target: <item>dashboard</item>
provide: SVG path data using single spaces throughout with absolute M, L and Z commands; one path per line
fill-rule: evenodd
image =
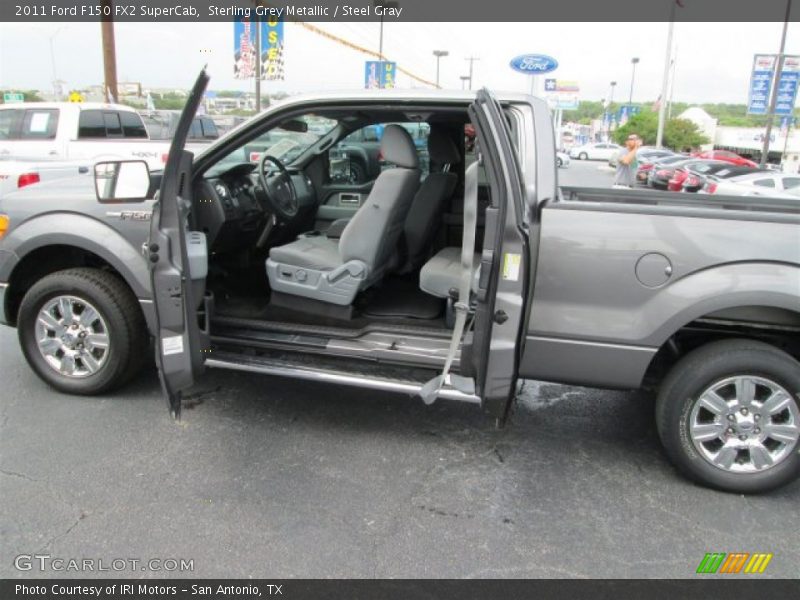
M 194 212 L 195 226 L 206 233 L 209 245 L 217 251 L 234 250 L 253 244 L 273 213 L 269 200 L 259 181 L 256 164 L 248 162 L 235 165 L 221 173 L 199 181 L 195 193 Z M 297 195 L 300 208 L 316 206 L 316 197 L 311 180 L 299 170 L 289 170 Z M 277 170 L 268 172 L 268 178 L 277 174 Z

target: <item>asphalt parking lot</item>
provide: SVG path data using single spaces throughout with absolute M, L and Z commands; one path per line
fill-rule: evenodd
M 104 398 L 71 397 L 53 392 L 29 370 L 19 351 L 14 330 L 0 327 L 0 362 L 3 368 L 3 393 L 0 399 L 0 577 L 74 577 L 82 573 L 15 569 L 15 556 L 39 553 L 61 558 L 194 560 L 192 573 L 122 570 L 101 575 L 130 577 L 617 577 L 692 577 L 705 552 L 770 552 L 775 555 L 763 577 L 797 577 L 800 563 L 800 482 L 768 495 L 747 497 L 716 492 L 690 484 L 672 468 L 661 451 L 653 421 L 653 399 L 644 393 L 601 391 L 527 381 L 509 426 L 501 431 L 474 406 L 440 402 L 431 407 L 408 397 L 231 372 L 208 371 L 185 402 L 182 421 L 171 422 L 152 368 L 124 390 Z M 610 183 L 611 174 L 597 164 L 575 162 L 560 174 L 566 185 L 596 177 Z

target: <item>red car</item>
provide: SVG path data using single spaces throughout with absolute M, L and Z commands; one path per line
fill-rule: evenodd
M 712 160 L 719 160 L 734 164 L 738 166 L 758 167 L 758 164 L 733 152 L 722 150 L 711 150 L 692 154 L 693 157 Z

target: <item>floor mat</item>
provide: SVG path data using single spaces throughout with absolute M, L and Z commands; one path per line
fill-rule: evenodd
M 375 318 L 402 318 L 422 320 L 431 320 L 439 318 L 443 313 L 445 305 L 444 300 L 427 294 L 420 289 L 416 277 L 392 277 L 386 279 L 379 285 L 369 291 L 359 304 L 359 310 L 363 315 Z

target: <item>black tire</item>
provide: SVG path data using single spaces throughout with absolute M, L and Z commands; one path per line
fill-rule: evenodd
M 108 392 L 130 380 L 141 368 L 148 358 L 149 334 L 137 300 L 126 284 L 115 275 L 101 270 L 89 268 L 74 268 L 53 273 L 40 280 L 29 289 L 22 300 L 18 316 L 18 336 L 24 356 L 31 367 L 42 380 L 61 392 L 80 395 L 94 395 Z M 61 295 L 70 295 L 86 301 L 95 307 L 107 325 L 109 341 L 108 356 L 97 371 L 81 378 L 71 378 L 60 373 L 46 362 L 37 345 L 35 327 L 39 312 L 47 301 Z
M 561 168 L 563 166 L 563 162 L 561 158 L 559 157 L 557 157 L 557 167 Z
M 358 184 L 365 183 L 367 179 L 366 169 L 362 164 L 358 162 L 352 161 L 350 164 L 350 179 L 349 183 L 354 184 Z
M 579 154 L 579 160 L 588 160 L 588 154 L 584 152 Z
M 675 466 L 689 478 L 709 487 L 733 493 L 762 493 L 785 485 L 800 477 L 800 443 L 780 462 L 764 470 L 745 473 L 731 472 L 715 466 L 698 451 L 690 436 L 690 416 L 694 405 L 701 393 L 717 382 L 729 377 L 744 375 L 765 378 L 781 386 L 789 395 L 796 406 L 800 406 L 800 363 L 784 352 L 770 345 L 761 342 L 743 339 L 733 339 L 710 343 L 695 350 L 684 357 L 675 365 L 661 384 L 656 404 L 656 418 L 658 431 L 667 454 Z

